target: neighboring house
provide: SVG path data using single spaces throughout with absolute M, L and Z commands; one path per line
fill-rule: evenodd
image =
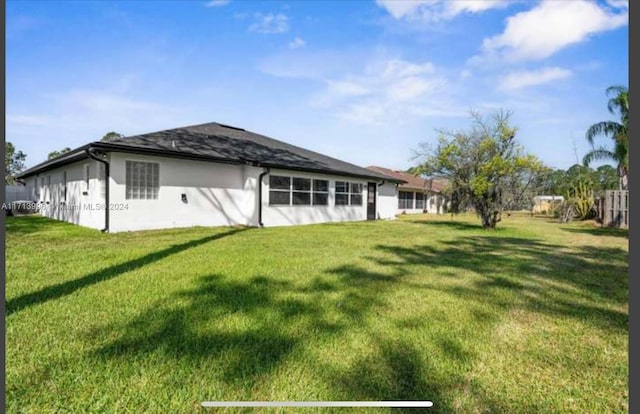
M 540 195 L 533 198 L 534 204 L 532 210 L 532 214 L 547 214 L 551 213 L 554 208 L 564 201 L 564 196 L 548 195 Z
M 31 199 L 41 204 L 41 215 L 111 232 L 197 226 L 243 225 L 254 226 L 271 226 L 395 218 L 396 185 L 404 180 L 367 169 L 239 128 L 216 123 L 208 123 L 123 138 L 106 142 L 93 142 L 35 166 L 20 174 L 18 178 L 25 182 L 31 193 Z
M 445 181 L 434 179 L 426 179 L 415 176 L 409 173 L 376 166 L 369 166 L 368 169 L 374 172 L 390 176 L 406 182 L 398 185 L 397 214 L 423 213 L 424 212 L 435 214 L 444 214 L 448 202 L 442 192 L 446 186 Z

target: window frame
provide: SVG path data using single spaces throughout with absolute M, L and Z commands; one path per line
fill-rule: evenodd
M 339 180 L 335 180 L 335 193 L 336 195 L 334 203 L 335 206 L 364 206 L 364 193 L 365 183 Z M 347 203 L 343 204 L 338 202 L 338 195 L 346 196 Z M 342 188 L 346 184 L 346 191 L 338 191 L 338 182 Z M 354 196 L 360 198 L 359 203 L 353 203 Z M 353 191 L 355 186 L 359 186 L 360 190 L 359 192 Z
M 291 206 L 312 206 L 312 195 L 313 181 L 311 178 L 295 177 L 291 176 Z M 302 189 L 296 189 L 294 184 L 296 180 L 304 182 L 308 182 L 308 190 Z M 308 203 L 296 203 L 296 199 L 295 196 L 296 194 L 300 195 L 304 195 L 308 196 Z
M 363 204 L 363 191 L 364 187 L 363 183 L 359 183 L 351 182 L 349 184 L 349 192 L 350 190 L 349 198 L 349 202 L 351 206 L 362 206 Z M 359 203 L 354 203 L 353 200 L 354 196 L 359 198 L 360 199 Z M 354 190 L 354 186 L 359 186 L 360 190 L 359 192 L 355 192 Z
M 292 180 L 290 176 L 274 175 L 269 175 L 269 199 L 268 206 L 290 206 L 292 202 L 292 196 L 291 192 L 292 186 Z M 280 188 L 273 188 L 271 182 L 272 178 L 286 178 L 288 181 L 288 189 Z M 288 203 L 273 203 L 271 194 L 272 192 L 285 194 L 284 193 L 288 194 Z
M 329 180 L 321 179 L 312 179 L 312 185 L 311 189 L 312 193 L 311 198 L 312 196 L 311 205 L 314 206 L 329 206 Z M 326 198 L 324 203 L 315 203 L 316 195 L 324 195 Z M 316 182 L 322 182 L 326 183 L 325 190 L 320 190 L 316 189 Z
M 426 194 L 425 194 L 421 192 L 415 192 L 414 197 L 414 209 L 419 209 L 424 210 L 426 207 L 426 198 L 427 200 Z M 419 200 L 418 196 L 421 196 L 422 198 L 423 199 Z M 420 201 L 423 205 L 419 206 L 418 202 L 419 204 Z
M 407 210 L 414 209 L 415 192 L 411 191 L 399 191 L 398 194 L 398 209 L 401 210 Z M 401 194 L 408 194 L 411 196 L 408 198 L 403 198 L 402 199 Z M 405 206 L 407 201 L 410 201 L 410 205 L 409 207 Z M 405 202 L 405 205 L 402 204 L 402 202 Z
M 304 207 L 329 206 L 329 179 L 319 179 L 307 177 L 288 175 L 274 174 L 269 176 L 269 184 L 268 188 L 269 196 L 268 205 L 275 207 L 285 206 L 286 207 Z M 273 188 L 271 181 L 274 178 L 287 179 L 289 183 L 289 189 L 279 188 Z M 285 193 L 289 195 L 288 203 L 274 203 L 272 193 Z M 301 194 L 308 195 L 309 203 L 297 203 L 295 197 L 296 194 Z M 315 202 L 317 194 L 326 196 L 326 203 L 317 203 Z M 324 181 L 326 190 L 317 190 L 317 184 Z M 294 184 L 297 180 L 299 185 L 302 182 L 308 181 L 308 190 L 306 185 L 294 187 Z
M 151 161 L 129 160 L 125 160 L 125 200 L 158 200 L 160 187 L 160 163 Z M 144 164 L 143 174 L 140 169 L 136 170 L 137 174 L 133 174 L 136 164 Z M 134 197 L 134 189 L 136 189 Z M 148 169 L 149 165 L 152 168 Z

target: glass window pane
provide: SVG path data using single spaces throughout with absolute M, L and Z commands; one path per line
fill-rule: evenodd
M 290 194 L 289 192 L 281 191 L 269 191 L 269 204 L 272 205 L 290 205 Z
M 135 162 L 132 162 L 132 173 L 131 184 L 132 182 L 131 189 L 131 195 L 132 199 L 138 199 L 138 191 L 139 187 L 138 180 L 138 168 Z
M 416 192 L 415 195 L 415 209 L 424 209 L 425 203 L 425 197 L 424 193 Z
M 413 205 L 414 193 L 412 192 L 403 191 L 399 192 L 399 208 L 402 209 L 414 209 Z
M 159 190 L 159 164 L 135 161 L 126 161 L 125 178 L 125 195 L 126 199 L 157 199 Z M 104 174 L 104 178 L 106 182 L 106 175 L 102 170 L 99 174 Z M 101 188 L 102 196 L 107 188 Z M 105 182 L 101 182 L 101 187 L 106 187 Z
M 352 194 L 351 197 L 351 205 L 362 205 L 362 195 L 358 195 Z
M 298 191 L 310 191 L 311 189 L 311 180 L 306 178 L 293 178 L 293 190 Z
M 313 189 L 314 191 L 323 192 L 328 192 L 328 181 L 326 180 L 314 180 L 313 183 Z
M 348 194 L 340 194 L 336 193 L 335 198 L 335 205 L 348 205 Z
M 346 182 L 340 181 L 336 181 L 336 193 L 348 193 L 348 183 Z
M 328 194 L 326 193 L 313 193 L 313 204 L 316 205 L 328 205 Z
M 152 197 L 153 199 L 157 199 L 158 197 L 159 183 L 159 164 L 154 162 L 153 167 L 153 188 Z
M 276 176 L 270 176 L 269 179 L 269 185 L 270 189 L 274 189 L 289 190 L 290 188 L 290 177 Z
M 292 196 L 293 205 L 310 205 L 311 203 L 311 193 L 307 192 L 294 192 L 293 191 Z
M 351 193 L 354 194 L 361 194 L 362 192 L 362 184 L 360 183 L 351 183 Z

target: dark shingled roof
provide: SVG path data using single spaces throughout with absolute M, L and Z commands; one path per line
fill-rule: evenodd
M 407 172 L 395 170 L 377 166 L 368 166 L 367 169 L 386 175 L 394 177 L 399 180 L 403 180 L 406 182 L 398 187 L 402 189 L 423 190 L 427 190 L 439 193 L 447 186 L 447 182 L 442 179 L 437 179 L 431 178 L 427 179 L 413 175 Z
M 69 155 L 85 150 L 90 147 L 107 151 L 146 153 L 161 156 L 189 158 L 207 160 L 237 164 L 248 164 L 266 167 L 352 176 L 400 183 L 404 180 L 364 168 L 315 152 L 304 149 L 287 143 L 242 129 L 217 123 L 207 123 L 122 138 L 106 142 L 100 141 L 81 147 L 66 154 L 68 160 Z M 19 177 L 25 177 L 62 164 L 56 160 L 64 161 L 62 156 L 38 165 L 22 173 Z

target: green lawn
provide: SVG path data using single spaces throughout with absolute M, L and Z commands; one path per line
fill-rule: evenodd
M 347 223 L 279 228 L 201 228 L 108 234 L 37 217 L 8 217 L 6 257 L 6 384 L 8 412 L 195 412 L 203 400 L 432 400 L 435 406 L 429 412 L 628 412 L 628 236 L 625 230 L 597 229 L 590 222 L 561 225 L 546 219 L 513 215 L 503 220 L 496 231 L 482 231 L 476 217 L 405 216 L 396 221 Z

